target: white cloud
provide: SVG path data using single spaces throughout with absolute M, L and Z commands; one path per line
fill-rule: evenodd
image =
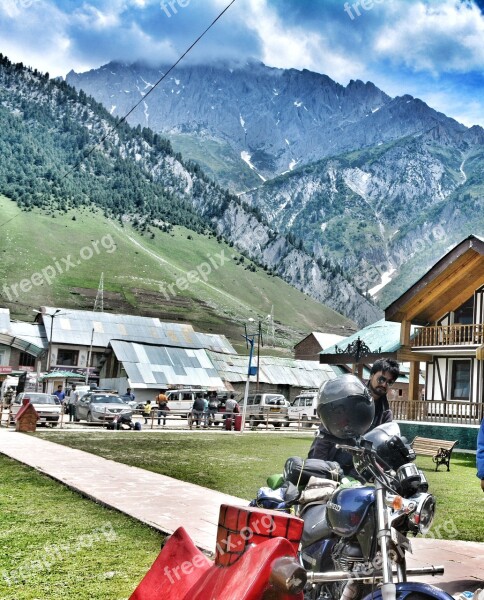
M 430 5 L 424 2 L 410 3 L 405 8 L 400 4 L 399 10 L 405 12 L 396 19 L 389 19 L 382 27 L 376 36 L 373 47 L 380 57 L 390 59 L 396 64 L 404 65 L 416 71 L 426 71 L 435 75 L 444 72 L 470 71 L 476 69 L 481 70 L 484 63 L 484 18 L 476 5 L 463 4 L 452 0 L 443 0 L 439 3 Z M 397 16 L 394 9 L 393 15 Z
M 364 64 L 359 60 L 349 56 L 343 52 L 337 50 L 323 34 L 299 26 L 289 25 L 269 6 L 267 0 L 249 0 L 244 8 L 244 15 L 247 26 L 258 34 L 263 52 L 259 58 L 265 63 L 273 67 L 286 68 L 308 69 L 324 73 L 338 80 L 360 77 L 365 70 Z
M 81 25 L 86 28 L 90 28 L 99 30 L 101 29 L 112 28 L 121 25 L 120 12 L 121 14 L 121 7 L 115 3 L 110 7 L 103 10 L 96 7 L 90 4 L 86 3 L 73 13 L 73 19 L 76 24 Z

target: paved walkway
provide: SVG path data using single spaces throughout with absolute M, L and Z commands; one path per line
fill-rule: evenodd
M 184 527 L 199 548 L 210 552 L 214 552 L 217 525 L 220 504 L 248 505 L 246 500 L 214 491 L 192 484 L 119 463 L 31 436 L 0 428 L 0 452 L 44 473 L 86 496 L 131 516 L 163 532 L 171 533 L 180 526 Z M 409 560 L 409 566 L 444 565 L 445 575 L 437 577 L 420 577 L 415 580 L 434 584 L 453 594 L 467 590 L 472 591 L 480 587 L 484 589 L 484 544 L 467 542 L 424 539 L 416 539 L 411 541 L 415 553 Z

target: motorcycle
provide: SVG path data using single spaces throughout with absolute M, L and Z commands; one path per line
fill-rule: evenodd
M 294 513 L 305 521 L 299 554 L 300 563 L 307 570 L 307 582 L 304 592 L 304 600 L 357 600 L 366 596 L 366 600 L 427 600 L 431 598 L 438 600 L 453 600 L 447 593 L 433 586 L 421 583 L 407 582 L 409 576 L 443 574 L 443 567 L 406 568 L 406 553 L 412 549 L 408 535 L 426 534 L 432 525 L 436 503 L 434 496 L 428 492 L 428 483 L 423 473 L 413 462 L 416 454 L 401 436 L 397 423 L 391 422 L 380 426 L 360 437 L 355 446 L 340 444 L 340 448 L 350 452 L 361 481 L 344 480 L 337 484 L 327 481 L 325 498 L 301 505 L 301 494 L 294 494 L 294 488 L 289 488 L 291 499 L 278 505 L 281 510 L 291 505 Z M 379 587 L 373 590 L 378 581 Z

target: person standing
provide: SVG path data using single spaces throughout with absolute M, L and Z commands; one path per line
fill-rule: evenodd
M 8 407 L 12 404 L 14 397 L 14 391 L 10 385 L 5 393 L 4 398 L 6 406 Z
M 72 384 L 70 393 L 67 400 L 67 410 L 69 417 L 69 422 L 74 421 L 77 401 L 79 394 L 76 389 L 76 383 Z
M 481 481 L 481 488 L 484 493 L 484 420 L 483 418 L 479 431 L 477 441 L 477 451 L 476 458 L 477 472 L 477 476 Z
M 216 391 L 213 391 L 210 396 L 208 400 L 209 425 L 212 425 L 215 421 L 215 416 L 218 411 L 219 405 L 219 401 L 218 396 Z
M 148 400 L 143 407 L 143 416 L 145 420 L 145 424 L 148 424 L 148 420 L 151 414 L 152 406 L 151 404 L 151 400 Z
M 197 392 L 192 408 L 192 420 L 196 425 L 197 428 L 199 428 L 203 417 L 203 413 L 205 408 L 205 403 L 203 398 L 203 394 Z
M 62 385 L 58 385 L 57 390 L 52 394 L 54 395 L 58 398 L 63 409 L 64 409 L 65 393 L 63 390 L 63 386 Z
M 166 417 L 168 413 L 169 409 L 168 404 L 168 399 L 165 393 L 165 390 L 160 390 L 160 393 L 156 396 L 155 401 L 158 406 L 158 414 L 157 412 L 158 420 L 158 426 L 161 422 L 161 417 L 163 417 L 163 426 L 167 425 L 166 424 Z
M 231 417 L 234 415 L 232 414 L 239 412 L 238 407 L 239 409 L 238 404 L 233 393 L 232 393 L 226 402 L 226 413 L 225 411 L 226 416 Z

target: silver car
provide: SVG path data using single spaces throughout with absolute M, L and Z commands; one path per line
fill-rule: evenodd
M 132 409 L 118 395 L 103 393 L 90 392 L 82 396 L 77 402 L 75 408 L 75 422 L 84 419 L 91 423 L 106 423 L 111 422 L 117 417 L 122 415 L 129 418 L 132 418 Z
M 57 426 L 61 412 L 61 405 L 59 399 L 55 396 L 50 394 L 35 392 L 22 392 L 17 395 L 16 399 L 12 402 L 11 409 L 11 423 L 14 423 L 16 415 L 22 406 L 24 400 L 28 398 L 33 405 L 39 416 L 38 424 L 49 424 L 54 427 Z

